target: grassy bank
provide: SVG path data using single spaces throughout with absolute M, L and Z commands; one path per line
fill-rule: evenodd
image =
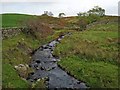
M 15 65 L 24 64 L 28 64 L 30 62 L 31 58 L 30 52 L 39 46 L 40 42 L 37 40 L 32 39 L 32 37 L 30 36 L 26 36 L 24 33 L 20 32 L 22 33 L 14 37 L 6 39 L 3 40 L 3 54 L 2 52 L 3 60 L 3 87 L 6 88 L 28 88 L 29 85 L 28 85 L 27 81 L 22 80 L 21 76 L 20 78 L 17 72 L 14 68 Z M 9 73 L 8 71 L 9 69 Z M 16 79 L 16 83 L 15 81 Z
M 29 83 L 28 85 L 27 81 L 24 80 L 19 77 L 17 72 L 15 70 L 12 65 L 8 64 L 3 64 L 2 69 L 3 67 L 3 76 L 2 80 L 3 78 L 2 84 L 3 82 L 3 88 L 28 88 L 29 87 Z
M 118 33 L 117 22 L 113 22 L 115 23 L 111 25 L 111 23 L 106 24 L 102 23 L 102 25 L 100 24 L 96 24 L 91 26 L 88 30 L 81 32 L 75 32 L 71 34 L 73 35 L 64 38 L 61 43 L 57 46 L 54 52 L 55 55 L 59 56 L 61 60 L 58 64 L 68 72 L 75 77 L 84 82 L 86 82 L 87 85 L 94 88 L 118 88 L 118 50 L 119 46 L 118 39 Z M 101 27 L 98 27 L 99 26 Z
M 85 82 L 86 84 L 92 88 L 118 88 L 118 67 L 115 65 L 108 63 L 107 63 L 103 61 L 94 61 L 90 59 L 89 60 L 84 58 L 79 57 L 75 55 L 74 57 L 73 55 L 68 57 L 62 58 L 62 59 L 59 63 L 59 65 L 72 75 L 81 81 Z

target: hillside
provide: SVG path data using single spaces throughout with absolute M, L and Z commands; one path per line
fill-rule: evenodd
M 58 63 L 61 68 L 79 80 L 85 82 L 89 87 L 94 88 L 118 88 L 118 53 L 119 43 L 118 41 L 120 37 L 118 35 L 118 17 L 112 16 L 106 16 L 97 18 L 91 17 L 68 17 L 58 18 L 46 16 L 36 16 L 20 14 L 3 14 L 2 17 L 3 28 L 10 27 L 22 27 L 20 22 L 23 22 L 30 19 L 38 19 L 40 23 L 41 22 L 43 23 L 43 27 L 41 26 L 40 28 L 47 32 L 46 28 L 52 30 L 52 32 L 47 34 L 49 35 L 44 37 L 40 37 L 41 35 L 40 31 L 36 29 L 36 30 L 31 31 L 30 28 L 27 32 L 23 30 L 18 35 L 3 39 L 2 47 L 3 51 L 2 55 L 3 57 L 3 87 L 6 88 L 28 88 L 37 87 L 46 88 L 45 84 L 43 79 L 39 84 L 32 86 L 30 86 L 28 82 L 19 76 L 18 72 L 17 71 L 14 67 L 20 64 L 25 64 L 29 65 L 32 59 L 32 56 L 37 49 L 42 45 L 46 44 L 51 41 L 66 33 L 66 32 L 70 32 L 72 34 L 69 36 L 67 36 L 59 42 L 62 42 L 58 44 L 53 52 L 55 56 L 60 58 L 60 61 Z M 29 71 L 26 72 L 28 73 L 33 72 L 33 71 L 29 66 Z M 10 71 L 11 73 L 7 72 Z M 81 27 L 84 26 L 86 27 Z

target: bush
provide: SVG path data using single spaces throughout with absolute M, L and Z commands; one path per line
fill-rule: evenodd
M 25 29 L 26 33 L 27 33 L 34 36 L 35 38 L 39 39 L 44 38 L 51 34 L 53 33 L 51 32 L 53 32 L 51 28 L 44 23 L 40 22 L 42 21 L 37 18 L 33 18 L 35 19 L 30 19 L 26 21 L 28 22 L 24 22 L 24 26 L 26 27 L 26 31 Z
M 100 20 L 100 16 L 95 15 L 92 15 L 88 16 L 79 16 L 78 19 L 79 19 L 77 23 L 77 25 L 81 28 L 78 30 L 82 31 L 80 30 L 85 30 L 87 25 L 97 21 Z
M 87 19 L 85 18 L 80 18 L 78 22 L 78 24 L 80 28 L 79 29 L 80 31 L 85 30 L 88 23 Z
M 100 18 L 100 16 L 96 15 L 93 14 L 93 15 L 88 16 L 89 23 L 92 23 L 98 21 Z

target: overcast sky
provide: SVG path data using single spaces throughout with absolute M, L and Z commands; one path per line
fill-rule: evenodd
M 26 1 L 28 0 L 16 0 L 18 1 L 14 0 L 15 1 L 11 0 L 1 0 L 2 11 L 0 11 L 0 13 L 20 13 L 27 14 L 40 15 L 44 13 L 44 11 L 49 11 L 53 12 L 54 16 L 59 16 L 57 15 L 61 12 L 63 12 L 67 15 L 65 16 L 70 16 L 77 15 L 78 12 L 82 12 L 87 11 L 97 5 L 105 9 L 107 15 L 118 15 L 118 4 L 119 0 L 29 0 L 29 2 Z

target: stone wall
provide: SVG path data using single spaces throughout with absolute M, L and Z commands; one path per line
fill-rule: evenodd
M 2 33 L 2 39 L 9 38 L 17 35 L 21 33 L 20 32 L 24 30 L 24 28 L 20 28 L 14 27 L 12 28 L 4 28 L 0 29 L 0 30 Z

